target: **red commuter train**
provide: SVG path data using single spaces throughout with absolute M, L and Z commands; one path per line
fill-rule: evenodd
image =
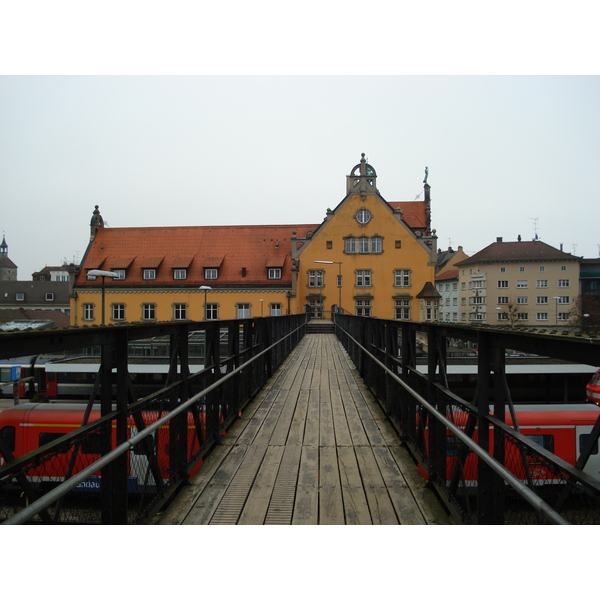
M 3 442 L 2 446 L 8 449 L 15 458 L 33 451 L 81 427 L 82 419 L 86 407 L 82 404 L 69 404 L 25 403 L 0 411 L 0 436 Z M 140 491 L 145 487 L 154 487 L 155 483 L 147 455 L 142 448 L 142 444 L 137 444 L 128 454 L 128 486 L 130 491 Z M 32 482 L 41 484 L 64 477 L 73 449 L 45 461 L 27 476 Z M 160 427 L 150 438 L 161 477 L 166 481 L 169 476 L 169 423 Z M 74 475 L 101 457 L 99 434 L 91 434 L 82 440 L 73 471 Z M 200 436 L 196 436 L 196 428 L 192 414 L 188 412 L 188 460 L 198 452 L 200 445 L 206 438 L 206 412 L 199 412 L 199 419 L 201 430 Z M 77 487 L 77 491 L 91 491 L 100 489 L 100 473 L 98 472 Z M 164 415 L 157 412 L 146 411 L 141 413 L 145 426 L 149 425 Z M 133 417 L 128 417 L 128 438 L 135 436 L 138 431 Z M 89 417 L 88 422 L 92 422 L 100 417 L 100 408 L 96 404 Z M 112 448 L 116 446 L 116 428 L 113 423 L 112 434 Z M 0 466 L 7 460 L 0 454 Z M 200 465 L 201 461 L 194 468 L 194 473 Z
M 600 414 L 600 408 L 588 404 L 562 405 L 524 405 L 514 406 L 520 433 L 533 442 L 572 465 L 576 463 Z M 523 481 L 527 480 L 523 459 L 518 451 L 507 442 L 505 456 L 505 466 L 518 478 Z M 446 433 L 447 481 L 451 479 L 457 462 L 461 443 L 448 429 Z M 556 482 L 557 478 L 548 471 L 535 455 L 525 457 L 531 477 L 536 480 L 548 483 Z M 470 451 L 462 468 L 462 476 L 467 485 L 477 479 L 477 456 Z M 583 470 L 588 475 L 600 480 L 600 457 L 598 440 Z M 465 426 L 467 417 L 465 413 L 458 413 L 452 420 L 461 428 Z M 505 415 L 505 423 L 510 426 L 514 425 L 508 411 Z M 493 440 L 490 436 L 490 452 L 493 452 Z M 477 429 L 472 439 L 477 442 Z M 426 477 L 424 470 L 418 467 L 422 474 Z

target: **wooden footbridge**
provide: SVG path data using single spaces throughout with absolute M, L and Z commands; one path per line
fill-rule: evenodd
M 158 521 L 162 524 L 444 524 L 451 523 L 401 443 L 399 437 L 366 387 L 335 335 L 331 333 L 308 333 L 207 458 L 200 469 Z

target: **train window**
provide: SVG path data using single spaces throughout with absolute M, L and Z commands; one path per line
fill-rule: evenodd
M 15 439 L 16 441 L 15 432 L 15 426 L 4 426 L 0 431 L 0 437 L 2 441 L 2 447 L 11 452 L 12 454 L 15 450 Z
M 526 435 L 527 438 L 550 452 L 554 453 L 554 435 Z
M 102 447 L 103 437 L 101 433 L 94 433 L 86 436 L 82 438 L 81 443 L 81 452 L 84 454 L 102 454 Z
M 581 453 L 585 447 L 586 444 L 589 438 L 590 434 L 581 434 L 579 437 L 579 452 Z M 598 441 L 596 441 L 596 443 L 593 448 L 591 454 L 592 455 L 597 455 L 598 453 Z
M 40 432 L 38 439 L 38 448 L 44 445 L 54 441 L 66 434 L 59 432 Z

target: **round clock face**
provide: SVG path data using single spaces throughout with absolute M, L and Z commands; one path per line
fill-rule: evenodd
M 369 211 L 365 209 L 362 209 L 357 212 L 356 216 L 356 220 L 361 224 L 365 224 L 369 222 L 371 218 Z

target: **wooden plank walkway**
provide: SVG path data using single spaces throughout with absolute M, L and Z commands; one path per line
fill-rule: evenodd
M 197 473 L 158 520 L 159 524 L 450 524 L 449 519 L 419 473 L 379 406 L 365 386 L 336 336 L 332 334 L 307 334 L 206 460 Z

